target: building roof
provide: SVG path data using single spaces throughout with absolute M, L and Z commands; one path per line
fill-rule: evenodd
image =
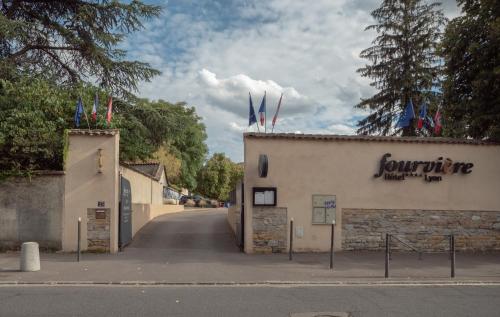
M 500 145 L 500 143 L 486 140 L 461 139 L 455 138 L 433 137 L 411 137 L 389 136 L 378 136 L 356 135 L 348 135 L 306 134 L 284 133 L 266 133 L 251 132 L 247 133 L 244 133 L 244 138 L 255 138 L 278 139 L 312 140 L 337 141 L 348 141 L 371 142 L 387 142 L 410 143 L 427 143 L 450 144 L 488 145 Z
M 96 135 L 109 136 L 113 136 L 119 134 L 119 130 L 117 129 L 68 129 L 68 134 L 73 135 Z
M 158 181 L 161 179 L 162 172 L 165 171 L 165 175 L 166 175 L 166 171 L 164 166 L 158 162 L 149 162 L 139 163 L 125 162 L 121 162 L 120 164 L 128 168 L 155 180 Z M 168 179 L 167 182 L 168 184 Z

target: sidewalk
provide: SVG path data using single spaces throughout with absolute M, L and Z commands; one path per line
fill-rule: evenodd
M 127 283 L 136 282 L 159 283 L 262 283 L 276 282 L 285 283 L 383 283 L 389 281 L 411 283 L 417 282 L 446 283 L 452 281 L 491 282 L 500 283 L 500 253 L 479 254 L 457 253 L 456 260 L 456 279 L 450 279 L 450 263 L 447 254 L 424 254 L 421 261 L 415 253 L 394 253 L 390 266 L 390 279 L 384 279 L 384 252 L 339 252 L 335 254 L 334 269 L 329 270 L 329 254 L 294 254 L 293 260 L 289 262 L 287 254 L 254 255 L 232 252 L 218 252 L 202 250 L 187 252 L 180 250 L 168 250 L 128 248 L 123 252 L 115 255 L 105 254 L 82 254 L 82 262 L 76 262 L 76 254 L 67 254 L 45 253 L 41 254 L 41 272 L 19 272 L 19 253 L 0 253 L 0 284 L 13 283 L 81 282 L 108 283 Z

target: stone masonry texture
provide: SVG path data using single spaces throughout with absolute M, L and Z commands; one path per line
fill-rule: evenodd
M 254 207 L 253 212 L 253 248 L 255 253 L 278 253 L 285 252 L 287 248 L 287 208 L 265 207 Z
M 13 249 L 18 249 L 23 242 L 37 242 L 41 249 L 61 250 L 62 229 L 62 215 L 64 207 L 64 175 L 59 175 L 36 175 L 29 178 L 13 178 L 0 181 L 0 250 Z
M 105 209 L 87 209 L 87 240 L 88 244 L 87 251 L 104 252 L 109 252 L 110 248 L 110 209 L 109 208 Z M 96 219 L 96 210 L 103 210 L 105 215 L 105 219 Z
M 347 250 L 383 250 L 385 246 L 385 233 L 394 235 L 415 247 L 423 252 L 443 252 L 449 250 L 449 239 L 446 235 L 455 234 L 456 251 L 489 251 L 500 250 L 500 211 L 457 211 L 435 210 L 385 210 L 353 209 L 342 209 L 342 249 Z M 401 251 L 412 251 L 394 239 L 391 243 L 391 249 Z

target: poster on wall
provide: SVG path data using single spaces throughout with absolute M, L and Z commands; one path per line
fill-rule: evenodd
M 268 187 L 254 187 L 253 190 L 253 205 L 256 206 L 276 206 L 276 188 Z
M 336 195 L 313 195 L 312 198 L 313 205 L 312 222 L 314 224 L 330 224 L 335 221 L 336 207 Z

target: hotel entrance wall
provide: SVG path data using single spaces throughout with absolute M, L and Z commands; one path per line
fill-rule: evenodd
M 264 135 L 255 133 L 245 135 L 245 246 L 245 252 L 253 252 L 252 195 L 252 187 L 277 187 L 277 207 L 288 208 L 288 222 L 293 216 L 296 227 L 302 227 L 303 237 L 294 239 L 294 248 L 298 251 L 328 251 L 330 230 L 329 225 L 313 225 L 311 220 L 312 214 L 311 206 L 313 194 L 336 195 L 337 201 L 336 216 L 335 249 L 342 249 L 342 209 L 372 210 L 376 209 L 445 211 L 462 212 L 467 211 L 496 212 L 500 211 L 500 196 L 497 191 L 500 186 L 500 178 L 491 176 L 500 174 L 500 146 L 469 143 L 453 144 L 441 139 L 425 139 L 383 138 L 354 136 L 343 139 L 306 137 L 290 135 Z M 426 182 L 423 177 L 408 178 L 403 181 L 389 180 L 373 177 L 378 171 L 381 158 L 386 153 L 390 153 L 395 160 L 407 160 L 426 161 L 449 157 L 457 161 L 474 163 L 470 174 L 457 173 L 443 176 L 440 182 Z M 260 154 L 266 154 L 270 163 L 267 178 L 258 177 L 258 162 Z

